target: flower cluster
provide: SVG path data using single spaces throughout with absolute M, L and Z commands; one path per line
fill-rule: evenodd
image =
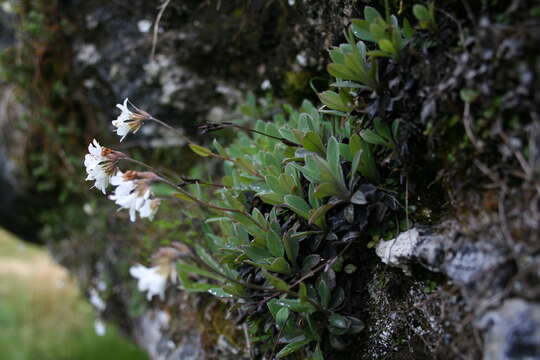
M 111 178 L 118 170 L 117 164 L 120 159 L 125 157 L 125 154 L 101 146 L 95 139 L 88 145 L 88 153 L 85 157 L 84 164 L 86 168 L 87 176 L 86 180 L 89 181 L 95 180 L 95 185 L 93 185 L 105 194 Z
M 162 248 L 153 256 L 155 265 L 153 267 L 149 267 L 139 264 L 132 266 L 129 271 L 132 276 L 138 280 L 138 289 L 142 292 L 147 292 L 147 300 L 150 301 L 156 294 L 163 301 L 168 279 L 175 285 L 177 278 L 177 274 L 175 266 L 176 260 L 186 254 L 185 253 L 185 246 L 177 244 L 178 245 L 172 244 L 176 248 L 168 247 Z
M 116 187 L 114 194 L 108 197 L 122 208 L 129 210 L 130 219 L 133 223 L 136 219 L 136 212 L 139 212 L 140 218 L 148 218 L 152 220 L 159 206 L 160 200 L 152 197 L 151 182 L 155 181 L 159 178 L 154 173 L 148 172 L 139 172 L 131 170 L 124 173 L 120 171 L 111 178 L 111 184 Z
M 130 110 L 128 105 L 129 101 L 127 97 L 122 104 L 115 105 L 121 110 L 121 114 L 117 118 L 116 120 L 112 121 L 112 125 L 116 127 L 116 131 L 117 135 L 121 137 L 120 142 L 131 132 L 136 133 L 140 129 L 143 124 L 145 120 L 148 120 L 152 118 L 148 113 L 142 110 L 135 108 L 134 112 Z
M 158 209 L 160 200 L 155 198 L 151 186 L 153 182 L 159 181 L 159 177 L 154 173 L 129 170 L 124 173 L 118 167 L 119 160 L 132 160 L 126 154 L 101 146 L 95 139 L 88 145 L 88 152 L 85 156 L 84 163 L 87 174 L 86 181 L 95 181 L 94 186 L 105 194 L 109 184 L 115 187 L 114 194 L 108 197 L 123 209 L 129 209 L 130 221 L 135 222 L 137 211 L 141 218 L 153 219 Z M 123 104 L 116 104 L 121 111 L 117 119 L 112 121 L 118 135 L 122 137 L 121 142 L 129 132 L 136 133 L 145 121 L 153 118 L 146 112 L 136 108 L 132 112 L 128 106 L 129 101 L 126 97 Z

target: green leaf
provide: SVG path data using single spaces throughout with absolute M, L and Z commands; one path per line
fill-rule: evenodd
M 210 289 L 216 286 L 215 284 L 209 284 L 195 281 L 191 281 L 187 272 L 178 272 L 178 276 L 180 280 L 181 288 L 187 291 L 192 292 L 206 292 Z
M 307 339 L 302 335 L 292 340 L 292 342 L 288 344 L 282 349 L 277 353 L 276 358 L 279 359 L 289 355 L 301 349 L 309 344 L 312 340 L 308 339 Z
M 318 94 L 321 101 L 325 105 L 331 109 L 342 111 L 347 113 L 351 112 L 354 108 L 351 104 L 344 103 L 342 97 L 338 93 L 328 90 Z
M 350 176 L 349 184 L 349 188 L 352 189 L 354 181 L 356 177 L 355 175 L 359 168 L 362 154 L 362 150 L 360 150 L 355 153 L 352 161 L 351 168 L 349 176 Z
M 320 184 L 315 188 L 314 195 L 319 198 L 323 198 L 325 197 L 339 195 L 340 193 L 339 189 L 334 183 L 330 183 L 326 182 L 328 183 L 322 183 Z
M 178 263 L 177 265 L 177 269 L 179 273 L 183 272 L 187 274 L 195 274 L 203 276 L 207 278 L 213 279 L 219 281 L 225 280 L 224 279 L 224 278 L 215 274 L 214 272 L 208 271 L 200 268 L 196 266 L 184 263 Z M 215 286 L 214 284 L 213 287 Z
M 307 202 L 302 198 L 298 196 L 294 195 L 286 195 L 284 198 L 285 203 L 289 208 L 302 217 L 306 219 L 310 218 L 309 212 L 311 208 Z
M 363 192 L 359 190 L 358 189 L 351 197 L 350 202 L 357 205 L 363 205 L 367 204 L 367 200 Z
M 248 245 L 243 248 L 243 250 L 246 256 L 250 259 L 257 264 L 262 265 L 268 265 L 273 258 L 269 251 L 256 246 Z
M 337 287 L 335 291 L 334 291 L 332 295 L 332 299 L 331 303 L 329 307 L 332 308 L 336 308 L 340 306 L 344 302 L 345 298 L 345 293 L 342 287 Z
M 309 359 L 310 360 L 324 360 L 324 357 L 321 350 L 319 345 L 317 345 L 317 349 L 315 351 L 311 356 Z
M 329 304 L 330 300 L 330 294 L 331 296 L 330 290 L 328 285 L 323 277 L 320 277 L 319 280 L 317 288 L 318 288 L 318 292 L 320 300 L 320 302 L 323 308 L 327 308 Z
M 382 18 L 382 16 L 375 8 L 368 6 L 367 5 L 364 9 L 364 17 L 368 22 L 372 22 L 378 18 Z
M 345 317 L 337 314 L 332 314 L 328 319 L 328 321 L 330 325 L 339 329 L 348 329 L 350 325 L 350 321 Z
M 263 270 L 263 274 L 270 284 L 279 290 L 285 291 L 289 289 L 289 287 L 287 283 L 281 279 Z
M 314 224 L 323 229 L 326 228 L 325 223 L 325 216 L 327 212 L 337 204 L 337 202 L 332 202 L 324 205 L 320 207 L 313 211 L 310 217 L 308 222 L 311 224 Z
M 386 139 L 388 143 L 393 143 L 392 134 L 389 126 L 384 121 L 379 118 L 375 118 L 374 121 L 374 126 L 377 133 L 379 135 Z
M 479 96 L 478 92 L 472 89 L 461 89 L 460 92 L 460 96 L 463 101 L 467 103 L 471 103 L 475 101 L 478 97 Z
M 269 225 L 266 219 L 263 214 L 262 214 L 258 208 L 254 207 L 252 213 L 252 218 L 265 229 L 268 229 Z
M 349 80 L 360 81 L 360 80 L 357 74 L 346 65 L 344 64 L 332 63 L 327 66 L 327 69 L 328 73 L 336 78 L 345 80 Z M 345 57 L 342 58 L 345 59 Z
M 431 18 L 430 14 L 427 8 L 423 5 L 419 4 L 415 4 L 413 7 L 413 13 L 416 18 L 421 21 L 429 21 Z
M 271 230 L 267 232 L 266 237 L 266 246 L 272 255 L 276 257 L 282 257 L 284 254 L 284 248 L 282 240 L 280 236 L 272 230 Z
M 226 151 L 223 147 L 217 140 L 218 139 L 214 139 L 213 141 L 213 145 L 216 150 L 218 153 L 219 154 L 225 157 L 229 156 L 228 155 Z
M 282 328 L 285 326 L 287 320 L 288 320 L 290 313 L 289 309 L 285 307 L 283 307 L 277 312 L 276 317 L 276 322 L 279 327 Z
M 174 194 L 174 198 L 175 197 L 187 202 L 194 202 L 194 199 L 193 199 L 187 195 L 179 192 L 178 192 Z
M 279 310 L 282 308 L 282 305 L 279 305 L 277 301 L 277 299 L 272 299 L 267 302 L 267 306 L 273 318 L 275 319 Z
M 410 39 L 414 36 L 415 32 L 414 28 L 411 25 L 407 19 L 404 19 L 403 24 L 403 33 L 406 39 Z
M 279 257 L 274 260 L 269 266 L 265 266 L 267 269 L 272 271 L 284 274 L 288 274 L 291 272 L 291 268 L 287 261 L 282 257 Z
M 257 194 L 258 197 L 265 202 L 271 205 L 275 205 L 278 206 L 283 204 L 283 195 L 281 195 L 271 192 L 267 192 L 265 193 L 261 193 Z
M 322 155 L 324 154 L 324 147 L 321 139 L 319 135 L 319 134 L 316 133 L 312 131 L 307 133 L 306 134 L 303 139 L 302 144 L 305 149 L 319 154 Z
M 195 153 L 198 155 L 203 157 L 207 157 L 213 154 L 211 150 L 201 146 L 193 144 L 189 144 L 190 149 Z
M 386 39 L 380 39 L 378 43 L 380 49 L 386 52 L 393 54 L 397 54 L 397 50 L 396 49 L 390 40 Z
M 299 240 L 295 238 L 292 237 L 290 231 L 288 231 L 284 234 L 283 239 L 283 241 L 286 255 L 289 260 L 293 266 L 296 266 L 296 260 L 298 255 L 299 249 Z
M 350 144 L 351 152 L 355 153 L 361 150 L 362 154 L 360 160 L 360 164 L 358 170 L 362 175 L 372 181 L 377 182 L 379 178 L 379 175 L 376 166 L 375 160 L 369 144 L 356 134 L 353 134 L 350 139 Z
M 401 120 L 397 119 L 393 121 L 392 126 L 392 137 L 396 142 L 399 138 L 398 136 L 399 134 L 399 129 L 400 121 Z
M 234 296 L 225 291 L 223 288 L 217 287 L 213 287 L 215 288 L 208 289 L 208 293 L 209 293 L 214 296 L 222 298 L 233 298 Z
M 302 266 L 302 273 L 306 274 L 316 266 L 320 263 L 321 259 L 320 255 L 316 254 L 310 254 L 304 258 Z
M 360 134 L 361 136 L 366 142 L 377 145 L 387 145 L 387 141 L 382 137 L 373 131 L 368 129 L 367 130 L 363 130 Z
M 265 181 L 270 190 L 277 194 L 282 195 L 288 194 L 290 192 L 288 188 L 282 186 L 279 181 L 278 177 L 270 175 L 265 177 Z
M 312 313 L 316 310 L 313 305 L 307 302 L 300 299 L 280 299 L 276 301 L 278 302 L 276 303 L 280 305 L 288 308 L 293 311 L 301 313 Z
M 376 42 L 375 36 L 374 38 L 369 31 L 369 24 L 367 21 L 363 20 L 352 20 L 352 25 L 351 29 L 354 35 L 360 39 L 366 41 L 372 42 Z
M 331 171 L 339 177 L 338 173 L 342 173 L 340 161 L 340 150 L 339 145 L 335 137 L 332 136 L 328 141 L 326 159 L 330 167 Z

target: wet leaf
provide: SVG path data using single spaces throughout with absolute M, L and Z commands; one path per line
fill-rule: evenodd
M 307 273 L 311 270 L 318 265 L 321 259 L 320 255 L 316 254 L 310 254 L 304 258 L 302 265 L 302 273 L 306 274 Z
M 279 290 L 285 291 L 289 289 L 289 285 L 283 280 L 263 270 L 263 274 L 264 276 L 272 286 Z
M 282 240 L 280 236 L 272 230 L 271 230 L 267 232 L 266 237 L 266 246 L 272 255 L 276 257 L 280 257 L 284 255 L 284 248 Z
M 367 204 L 367 200 L 366 197 L 363 192 L 359 190 L 360 191 L 356 191 L 351 197 L 350 202 L 357 205 L 363 205 Z
M 289 355 L 301 349 L 309 344 L 312 340 L 308 339 L 306 339 L 303 335 L 301 336 L 296 338 L 290 343 L 285 346 L 276 356 L 277 359 L 279 359 Z
M 276 320 L 277 325 L 281 328 L 282 328 L 286 325 L 285 324 L 289 317 L 290 313 L 289 309 L 285 307 L 282 307 L 277 313 L 275 318 Z

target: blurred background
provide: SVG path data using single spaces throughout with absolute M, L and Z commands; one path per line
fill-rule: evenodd
M 145 359 L 147 355 L 132 344 L 133 339 L 148 352 L 168 346 L 165 339 L 155 339 L 149 331 L 160 326 L 153 310 L 128 274 L 129 267 L 137 262 L 146 263 L 157 247 L 191 234 L 182 219 L 167 219 L 130 225 L 125 212 L 117 212 L 112 203 L 84 181 L 83 159 L 88 143 L 95 137 L 104 145 L 128 152 L 134 157 L 184 174 L 192 170 L 195 155 L 183 148 L 181 139 L 150 124 L 120 144 L 109 123 L 119 114 L 115 105 L 127 97 L 141 108 L 197 138 L 196 126 L 207 120 L 220 121 L 236 116 L 238 105 L 253 100 L 253 95 L 281 97 L 294 104 L 314 96 L 308 81 L 324 73 L 327 49 L 341 33 L 343 25 L 359 5 L 353 0 L 315 0 L 308 3 L 282 0 L 181 1 L 113 0 L 0 0 L 0 328 L 0 359 Z M 161 8 L 162 16 L 154 36 L 156 18 Z M 212 173 L 212 163 L 204 171 Z M 183 304 L 194 309 L 200 305 Z

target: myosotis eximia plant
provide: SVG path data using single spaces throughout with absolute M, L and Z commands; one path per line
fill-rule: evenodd
M 398 185 L 386 177 L 389 172 L 381 160 L 395 152 L 399 142 L 399 121 L 379 118 L 368 119 L 360 114 L 361 100 L 358 91 L 375 92 L 379 89 L 378 57 L 398 58 L 413 35 L 407 24 L 401 30 L 395 17 L 384 18 L 372 8 L 367 8 L 364 20 L 355 22 L 346 34 L 347 42 L 330 51 L 331 63 L 327 69 L 336 80 L 330 85 L 339 91 L 328 90 L 319 94 L 323 107 L 319 109 L 306 100 L 297 111 L 287 105 L 275 113 L 271 123 L 248 117 L 249 124 L 233 122 L 204 124 L 201 129 L 207 135 L 227 128 L 236 131 L 236 139 L 225 147 L 216 138 L 210 147 L 198 144 L 173 127 L 126 101 L 118 106 L 123 113 L 112 123 L 118 135 L 123 138 L 137 131 L 148 121 L 152 121 L 179 135 L 194 153 L 203 158 L 216 158 L 222 161 L 224 175 L 218 184 L 180 174 L 164 173 L 123 153 L 93 144 L 86 162 L 89 177 L 103 193 L 109 184 L 116 187 L 111 198 L 122 208 L 128 209 L 132 220 L 138 215 L 152 220 L 161 201 L 183 202 L 182 211 L 200 219 L 199 226 L 204 236 L 199 240 L 186 242 L 182 251 L 169 249 L 163 267 L 138 268 L 131 271 L 138 276 L 140 288 L 148 292 L 148 299 L 157 293 L 162 299 L 168 278 L 178 279 L 181 289 L 192 292 L 205 292 L 240 305 L 239 310 L 248 316 L 250 342 L 259 344 L 258 355 L 267 358 L 282 358 L 301 350 L 309 359 L 323 359 L 324 350 L 330 347 L 341 349 L 346 347 L 351 336 L 363 330 L 364 322 L 343 309 L 351 290 L 342 284 L 351 273 L 344 271 L 344 262 L 351 261 L 350 250 L 364 240 L 392 236 L 402 230 L 403 212 L 395 195 Z M 370 51 L 362 40 L 376 43 L 380 48 Z M 165 196 L 155 189 L 160 183 L 169 188 Z M 137 166 L 141 171 L 123 169 L 127 163 Z M 264 107 L 249 113 L 265 114 Z

